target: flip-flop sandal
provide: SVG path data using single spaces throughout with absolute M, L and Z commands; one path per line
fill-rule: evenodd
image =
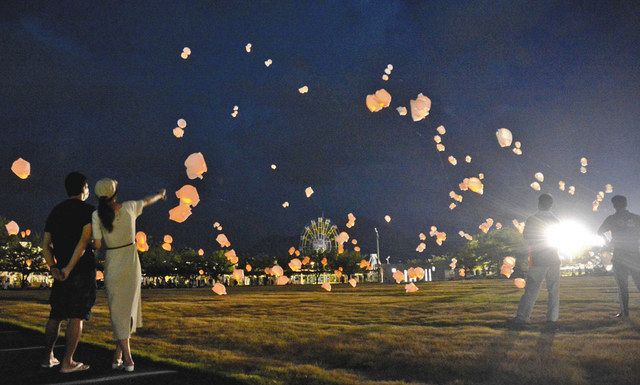
M 67 369 L 60 369 L 60 373 L 66 374 L 67 373 L 79 372 L 88 370 L 91 367 L 88 365 L 84 364 L 80 362 L 78 362 L 74 367 Z
M 46 368 L 51 368 L 56 366 L 60 364 L 60 361 L 56 359 L 53 361 L 51 361 L 47 363 L 41 363 L 41 367 Z

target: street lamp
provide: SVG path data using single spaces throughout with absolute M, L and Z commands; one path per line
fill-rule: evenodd
M 379 258 L 381 258 L 379 246 L 379 233 L 376 227 L 374 227 L 375 232 L 376 234 L 377 254 L 378 260 L 380 267 L 380 282 L 383 283 L 383 279 L 384 275 L 383 275 L 381 259 Z

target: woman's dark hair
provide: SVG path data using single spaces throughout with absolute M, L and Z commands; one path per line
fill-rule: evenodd
M 99 197 L 98 211 L 98 215 L 100 219 L 103 226 L 109 233 L 113 231 L 113 223 L 115 216 L 115 212 L 110 203 L 115 197 L 115 195 L 111 197 Z
M 82 193 L 84 187 L 87 183 L 87 178 L 82 174 L 78 172 L 71 172 L 66 176 L 65 181 L 65 187 L 68 197 L 76 196 Z

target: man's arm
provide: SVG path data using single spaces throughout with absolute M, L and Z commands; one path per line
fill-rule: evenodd
M 68 264 L 61 271 L 64 279 L 68 278 L 71 272 L 77 263 L 84 254 L 87 247 L 91 239 L 92 233 L 92 227 L 91 223 L 87 223 L 83 228 L 81 237 L 77 244 L 72 256 Z
M 610 231 L 611 231 L 610 216 L 605 219 L 605 220 L 602 224 L 597 231 L 598 236 L 599 235 L 602 235 L 607 232 Z
M 62 276 L 61 276 L 59 268 L 56 266 L 56 262 L 51 245 L 52 241 L 51 233 L 45 231 L 42 243 L 42 247 L 43 255 L 45 259 L 47 265 L 54 279 L 58 280 L 62 280 Z

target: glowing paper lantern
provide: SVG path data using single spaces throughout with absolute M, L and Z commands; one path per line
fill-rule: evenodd
M 419 239 L 424 241 L 424 239 L 425 241 L 427 237 L 426 236 L 424 233 L 420 233 L 419 235 Z
M 574 195 L 576 191 L 575 186 L 569 186 L 568 191 L 568 192 L 570 195 Z
M 475 177 L 471 177 L 473 178 L 469 178 L 467 183 L 468 189 L 475 193 L 482 195 L 484 186 L 482 182 L 479 178 Z
M 357 280 L 354 278 L 350 278 L 348 282 L 351 286 L 355 288 L 357 284 Z
M 288 251 L 289 255 L 293 255 L 294 254 L 296 250 L 295 247 L 292 246 Z
M 455 203 L 450 203 L 449 208 L 451 210 L 455 209 L 457 206 Z
M 517 288 L 522 289 L 524 289 L 526 285 L 526 281 L 522 278 L 517 278 L 515 279 L 514 280 L 514 284 Z
M 250 53 L 252 49 L 252 43 L 248 43 L 245 45 L 245 49 L 247 53 Z
M 188 60 L 189 55 L 187 53 L 183 52 L 180 55 L 181 58 L 186 60 L 187 58 Z
M 284 208 L 288 208 L 289 207 L 289 203 L 290 202 L 286 201 L 282 203 L 282 207 Z
M 520 222 L 515 219 L 514 218 L 512 222 L 515 228 L 522 234 L 524 230 L 525 224 L 525 222 Z
M 396 109 L 399 115 L 402 116 L 406 116 L 408 111 L 407 112 L 407 108 L 403 106 L 401 106 Z
M 321 263 L 323 267 L 327 265 L 328 263 L 328 261 L 326 257 L 323 257 L 321 261 Z
M 404 279 L 404 274 L 402 271 L 398 270 L 394 273 L 393 272 L 393 277 L 396 282 L 397 283 L 401 283 Z
M 506 277 L 506 278 L 510 278 L 510 277 L 513 273 L 513 268 L 507 265 L 505 265 L 503 264 L 501 268 L 500 273 Z
M 446 131 L 445 127 L 441 125 L 437 127 L 436 130 L 440 135 L 445 135 Z
M 605 187 L 605 193 L 613 193 L 613 186 L 610 184 L 606 184 Z
M 247 272 L 251 272 L 252 271 L 252 267 L 251 265 L 247 263 L 245 267 L 245 269 Z
M 145 233 L 141 231 L 140 231 L 136 233 L 135 237 L 135 241 L 136 247 L 139 252 L 144 252 L 148 251 L 149 247 L 147 243 L 147 237 Z
M 586 167 L 588 164 L 588 159 L 586 157 L 582 157 L 580 160 L 580 163 L 582 167 Z
M 339 233 L 336 237 L 335 239 L 338 244 L 342 244 L 348 241 L 349 237 L 348 233 L 344 232 Z
M 419 267 L 415 267 L 414 269 L 415 275 L 418 280 L 422 280 L 424 278 L 425 274 L 425 272 L 423 268 Z
M 176 196 L 180 199 L 181 204 L 189 205 L 193 207 L 197 206 L 200 201 L 199 195 L 197 190 L 194 186 L 186 184 L 181 189 L 176 192 Z
M 231 264 L 237 264 L 239 260 L 234 249 L 231 249 L 224 253 L 224 255 Z
M 272 63 L 272 59 L 267 59 L 264 63 L 266 67 L 269 67 Z
M 171 251 L 172 249 L 172 248 L 171 244 L 167 243 L 163 243 L 162 246 L 162 248 L 166 251 Z
M 544 182 L 544 177 L 543 173 L 539 172 L 538 172 L 534 174 L 534 178 L 539 182 L 541 183 Z
M 14 221 L 11 221 L 5 225 L 8 235 L 13 236 L 11 235 L 16 235 L 20 232 L 18 224 Z
M 215 294 L 220 295 L 227 295 L 226 288 L 223 284 L 219 283 L 215 283 L 212 288 L 212 290 Z
M 473 158 L 469 155 L 468 154 L 465 158 L 465 162 L 467 163 L 471 163 L 472 159 Z
M 329 292 L 330 292 L 332 288 L 331 289 L 331 284 L 327 282 L 326 282 L 321 285 L 321 288 Z
M 446 233 L 444 232 L 438 232 L 434 235 L 436 235 L 436 244 L 440 246 L 442 245 L 442 244 L 446 239 Z
M 288 277 L 284 276 L 277 276 L 276 283 L 276 285 L 284 285 L 288 284 L 290 280 Z
M 216 237 L 216 241 L 220 244 L 221 247 L 230 247 L 231 245 L 231 244 L 225 234 L 220 234 Z
M 502 148 L 511 146 L 513 140 L 513 136 L 510 130 L 506 128 L 501 128 L 496 131 L 496 136 L 499 144 Z
M 271 270 L 272 275 L 279 277 L 284 275 L 284 273 L 283 268 L 278 265 L 276 265 L 272 267 Z
M 593 201 L 592 206 L 592 210 L 593 212 L 597 212 L 599 207 L 599 201 L 595 200 L 597 201 Z
M 25 233 L 27 237 L 31 235 L 31 231 L 30 229 L 26 229 L 25 232 Z
M 169 219 L 181 224 L 183 222 L 192 214 L 191 206 L 182 203 L 170 210 L 169 211 Z
M 539 183 L 537 182 L 538 181 L 531 183 L 530 187 L 534 190 L 536 191 L 540 191 L 541 187 Z
M 449 196 L 452 199 L 458 202 L 462 202 L 463 198 L 462 195 L 457 194 L 455 191 L 450 191 Z
M 508 256 L 503 259 L 503 264 L 513 268 L 514 266 L 515 268 L 516 260 L 514 257 Z
M 204 256 L 205 253 L 203 249 L 199 249 L 197 253 L 199 256 Z
M 383 74 L 382 76 L 382 80 L 387 81 L 389 80 L 389 76 L 387 74 Z
M 335 277 L 339 279 L 341 278 L 343 273 L 342 274 L 342 270 L 340 270 L 340 267 L 338 270 L 334 270 L 334 275 L 337 276 Z
M 239 283 L 243 282 L 244 280 L 244 270 L 240 269 L 234 269 L 232 273 L 232 277 Z
M 415 279 L 416 277 L 415 269 L 413 267 L 409 267 L 411 268 L 407 269 L 407 275 L 409 279 Z
M 354 245 L 356 245 L 358 241 L 356 240 L 358 239 L 353 238 L 355 239 L 352 239 L 351 243 Z
M 302 265 L 306 265 L 310 264 L 311 260 L 312 259 L 308 256 L 304 256 L 302 261 Z
M 21 238 L 25 238 L 26 237 L 26 233 L 25 231 L 21 231 L 20 234 Z
M 356 217 L 352 214 L 354 213 L 349 213 L 347 216 L 348 221 L 346 225 L 347 228 L 351 228 L 351 227 L 355 226 Z
M 173 241 L 173 239 L 171 235 L 165 235 L 163 238 L 163 242 L 166 243 L 167 243 L 171 244 Z
M 435 143 L 441 143 L 442 141 L 441 137 L 439 136 L 441 135 L 435 135 L 434 138 L 433 137 Z
M 440 152 L 444 152 L 446 148 L 443 143 L 438 143 L 436 146 L 437 151 Z
M 300 94 L 304 94 L 308 93 L 309 88 L 305 84 L 305 86 L 300 87 L 298 90 Z
M 297 258 L 293 258 L 288 264 L 289 268 L 293 271 L 296 272 L 300 271 L 302 266 L 302 262 Z
M 187 124 L 187 123 L 185 119 L 179 119 L 177 122 L 178 127 L 183 129 L 186 128 Z
M 96 272 L 96 280 L 99 281 L 103 281 L 104 279 L 104 273 L 102 271 L 98 270 Z
M 559 180 L 559 188 L 561 191 L 565 191 L 565 182 L 561 180 L 560 182 Z
M 428 115 L 431 107 L 431 100 L 427 97 L 420 93 L 414 100 L 410 100 L 410 104 L 412 119 L 415 122 L 422 120 Z
M 11 170 L 13 173 L 21 179 L 27 179 L 30 175 L 31 170 L 30 167 L 30 163 L 27 161 L 21 158 L 19 158 L 12 163 Z
M 464 268 L 460 268 L 459 272 L 459 276 L 461 277 L 465 277 L 466 273 L 465 269 Z
M 307 187 L 305 190 L 305 194 L 307 198 L 310 198 L 312 194 L 313 196 L 314 190 L 311 188 L 313 187 Z
M 449 163 L 454 166 L 457 165 L 457 159 L 453 156 L 449 156 L 448 159 Z
M 495 228 L 496 226 L 496 230 L 500 230 L 502 227 L 502 225 L 499 221 L 497 224 L 496 222 Z
M 372 94 L 368 95 L 366 98 L 366 105 L 368 109 L 372 112 L 378 112 L 384 108 L 389 107 L 391 100 L 391 96 L 385 89 L 381 89 Z
M 455 269 L 457 264 L 457 260 L 455 257 L 451 259 L 451 263 L 449 265 L 451 269 Z
M 191 154 L 185 161 L 184 164 L 186 168 L 187 175 L 189 179 L 197 179 L 195 178 L 203 179 L 202 174 L 207 172 L 207 165 L 201 152 Z
M 201 268 L 198 272 L 200 276 L 201 274 L 201 276 L 205 274 L 205 271 L 202 269 Z
M 391 221 L 391 217 L 389 215 L 385 215 L 385 216 L 384 218 L 387 223 L 389 223 Z
M 369 266 L 369 262 L 364 259 L 362 259 L 359 263 L 359 267 L 362 269 L 364 269 L 368 267 Z
M 421 242 L 416 249 L 417 252 L 422 253 L 426 248 L 426 244 L 423 242 Z
M 173 129 L 173 133 L 176 138 L 182 138 L 184 134 L 184 130 L 178 127 L 177 127 Z
M 416 292 L 419 290 L 417 286 L 413 283 L 409 283 L 404 286 L 406 294 L 407 293 L 411 293 Z

